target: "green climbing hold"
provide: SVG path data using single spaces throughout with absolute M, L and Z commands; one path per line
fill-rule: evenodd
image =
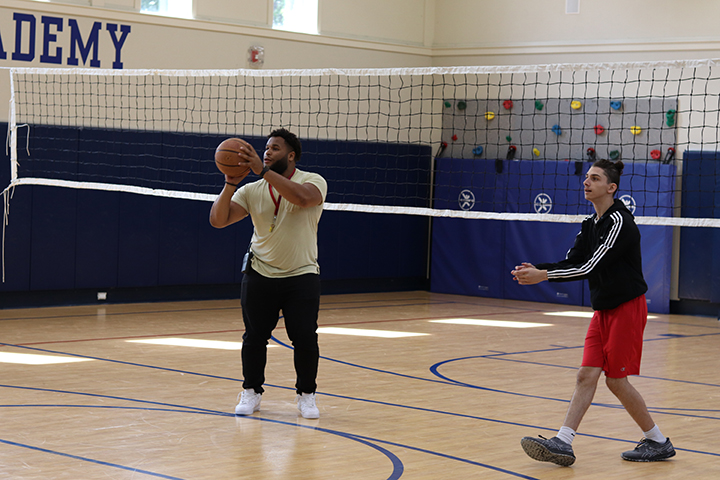
M 542 102 L 540 100 L 536 100 L 535 103 L 535 108 L 539 111 L 541 111 L 542 110 L 544 106 Z
M 446 108 L 450 108 L 452 105 L 450 101 L 446 101 L 445 100 L 444 105 Z
M 512 137 L 509 135 L 504 138 L 509 142 L 513 141 L 512 140 Z
M 458 110 L 465 110 L 467 106 L 466 102 L 464 101 L 458 101 L 457 106 Z
M 666 112 L 666 122 L 667 126 L 671 127 L 675 125 L 675 120 L 676 110 L 672 109 L 671 109 Z
M 612 160 L 617 160 L 620 156 L 620 151 L 618 150 L 613 150 L 609 152 L 609 158 Z

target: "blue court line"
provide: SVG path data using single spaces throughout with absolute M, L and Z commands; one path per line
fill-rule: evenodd
M 233 381 L 241 381 L 238 379 L 203 374 L 140 364 L 107 359 L 96 357 L 90 357 L 78 355 L 73 356 L 95 359 L 101 361 L 106 361 L 130 365 L 191 374 L 211 378 L 227 379 Z M 473 388 L 479 388 L 500 393 L 527 396 L 531 397 L 530 395 L 485 388 L 457 382 L 453 380 L 449 380 L 450 385 L 463 386 Z M 381 404 L 403 408 L 415 409 L 415 407 L 409 407 L 404 405 L 392 404 L 368 400 L 356 399 L 349 397 L 341 397 L 357 400 L 364 401 L 377 404 Z M 633 441 L 591 435 L 581 434 L 579 435 L 629 443 L 637 443 Z M 24 347 L 16 345 L 0 343 L 0 345 L 5 345 L 55 353 L 63 355 L 69 354 L 62 352 L 55 352 L 43 349 L 39 349 L 34 347 Z M 474 417 L 465 415 L 465 417 L 511 425 L 516 425 L 508 422 L 490 419 L 484 419 L 480 417 Z M 696 453 L 716 456 L 720 456 L 720 454 L 716 454 L 711 452 L 706 452 L 676 448 L 676 450 L 681 450 Z M 510 353 L 504 352 L 496 355 L 489 355 L 486 357 L 500 356 L 524 353 L 534 353 L 532 352 L 514 352 Z M 437 382 L 437 380 L 428 379 L 420 377 L 406 376 L 408 378 L 426 381 Z M 463 415 L 425 409 L 427 411 L 431 411 L 436 413 L 463 416 Z M 337 361 L 343 364 L 360 368 L 367 368 L 346 362 Z M 377 369 L 371 369 L 381 373 L 394 374 L 394 372 L 390 372 Z M 271 385 L 266 385 L 269 387 L 274 387 L 292 390 L 294 389 L 290 387 L 282 387 Z M 559 350 L 558 348 L 538 350 L 536 352 Z M 291 349 L 291 347 L 273 338 L 279 344 Z M 535 426 L 532 428 L 541 428 L 545 430 L 553 431 L 549 428 Z M 550 400 L 567 402 L 567 400 L 549 398 Z M 335 361 L 336 360 L 326 357 L 320 357 L 326 360 Z M 581 347 L 562 347 L 559 349 L 575 348 L 583 348 Z M 324 395 L 339 397 L 339 395 L 323 394 Z
M 483 356 L 467 357 L 456 360 L 461 360 L 475 358 L 485 358 L 491 360 L 495 360 L 518 363 L 551 367 L 557 368 L 577 370 L 579 368 L 570 366 L 528 361 L 516 359 L 504 358 L 499 358 L 499 356 L 481 355 Z M 639 375 L 635 375 L 632 377 L 649 379 L 662 381 L 679 383 L 702 386 L 716 387 L 720 387 L 720 384 L 715 384 L 702 382 L 698 382 L 686 380 L 673 379 L 661 377 Z M 455 361 L 453 359 L 446 361 L 447 362 Z
M 305 428 L 346 438 L 368 446 L 380 452 L 392 461 L 393 470 L 388 480 L 396 480 L 400 478 L 404 471 L 403 463 L 395 454 L 373 442 L 391 445 L 396 447 L 419 452 L 496 471 L 520 478 L 531 480 L 540 480 L 538 479 L 505 469 L 459 457 L 408 445 L 350 433 L 343 432 L 322 427 L 296 424 L 278 420 L 252 416 L 241 417 L 248 420 L 265 422 L 300 428 Z M 162 412 L 179 413 L 206 414 L 231 417 L 236 415 L 222 412 L 205 410 L 196 412 L 190 410 L 113 406 L 106 405 L 100 406 L 88 405 L 34 404 L 32 405 L 0 405 L 0 408 L 17 407 L 82 408 L 158 411 Z M 66 456 L 86 461 L 132 470 L 130 467 L 125 467 L 67 454 L 52 451 L 21 444 L 16 445 Z M 62 392 L 71 394 L 100 396 L 104 396 L 75 392 Z M 140 400 L 125 398 L 126 401 L 143 402 Z M 176 477 L 168 477 L 157 474 L 155 475 L 164 478 L 176 479 Z M 14 444 L 14 442 L 0 440 L 2 442 Z M 32 389 L 32 387 L 10 387 Z M 120 397 L 110 397 L 106 398 L 124 399 Z M 157 402 L 147 402 L 154 404 L 160 404 Z M 35 389 L 46 391 L 49 389 Z M 193 407 L 183 407 L 188 409 Z
M 20 447 L 41 452 L 70 458 L 82 461 L 129 471 L 134 473 L 138 473 L 164 479 L 175 480 L 183 480 L 182 478 L 170 476 L 135 468 L 125 466 L 109 462 L 102 461 L 47 449 L 35 446 L 20 443 L 2 439 L 0 439 L 0 443 L 12 446 Z
M 104 316 L 109 317 L 114 316 L 137 315 L 151 314 L 191 312 L 200 311 L 202 312 L 220 310 L 240 310 L 240 305 L 232 307 L 218 307 L 206 308 L 167 310 L 155 310 L 128 312 L 113 312 L 105 313 Z M 60 315 L 39 316 L 27 317 L 18 317 L 0 318 L 0 321 L 19 320 L 24 320 L 33 319 L 31 320 L 48 319 L 77 318 L 92 317 L 97 317 L 99 313 L 86 314 Z M 94 305 L 97 307 L 104 308 L 104 306 Z
M 257 417 L 243 417 L 252 420 L 273 423 L 300 428 L 305 428 L 343 437 L 370 447 L 385 455 L 392 463 L 392 472 L 387 480 L 396 480 L 400 478 L 404 470 L 404 466 L 401 460 L 395 454 L 380 446 L 372 443 L 373 439 L 315 426 L 301 425 L 276 420 Z M 155 408 L 113 406 L 46 404 L 30 404 L 26 405 L 0 405 L 0 408 L 19 407 L 79 408 L 135 410 L 212 415 L 236 418 L 235 414 L 202 409 L 198 411 Z M 1 439 L 0 443 L 4 443 L 52 454 L 64 456 L 79 460 L 131 471 L 168 479 L 179 480 L 183 479 L 116 464 L 78 456 Z M 136 399 L 117 397 L 107 397 L 129 401 L 142 402 Z M 66 393 L 84 395 L 88 394 L 73 392 L 63 392 Z M 161 404 L 157 402 L 147 402 L 154 404 Z M 181 407 L 190 409 L 191 407 Z

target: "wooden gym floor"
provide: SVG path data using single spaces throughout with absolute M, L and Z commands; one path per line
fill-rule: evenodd
M 671 461 L 647 464 L 624 462 L 619 453 L 633 448 L 642 434 L 602 382 L 574 443 L 577 462 L 569 469 L 531 460 L 521 451 L 521 436 L 552 436 L 562 423 L 580 360 L 589 311 L 577 307 L 414 292 L 389 294 L 324 296 L 320 316 L 319 421 L 300 418 L 294 400 L 292 354 L 281 322 L 268 353 L 267 383 L 261 410 L 249 418 L 232 415 L 240 387 L 239 343 L 243 329 L 238 301 L 218 301 L 90 306 L 0 311 L 0 479 L 360 479 L 364 480 L 461 478 L 506 479 L 703 479 L 720 478 L 720 376 L 717 363 L 720 326 L 715 318 L 655 314 L 648 322 L 641 375 L 632 379 L 664 434 L 671 438 L 679 453 Z

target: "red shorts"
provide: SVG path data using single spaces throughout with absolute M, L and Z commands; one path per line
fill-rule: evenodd
M 613 309 L 595 311 L 589 326 L 585 341 L 582 366 L 602 368 L 606 375 L 611 378 L 621 378 L 631 375 L 639 375 L 642 352 L 644 328 L 647 322 L 647 305 L 645 295 L 641 296 L 624 303 Z

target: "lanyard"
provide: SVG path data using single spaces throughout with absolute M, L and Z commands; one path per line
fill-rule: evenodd
M 273 192 L 273 186 L 268 183 L 271 198 L 275 207 L 274 212 L 273 220 L 270 229 L 271 233 L 274 229 L 276 224 L 277 216 L 279 211 L 280 203 L 282 199 L 282 195 L 278 195 L 277 201 Z M 294 169 L 292 173 L 288 179 L 290 179 L 293 177 L 296 170 Z

